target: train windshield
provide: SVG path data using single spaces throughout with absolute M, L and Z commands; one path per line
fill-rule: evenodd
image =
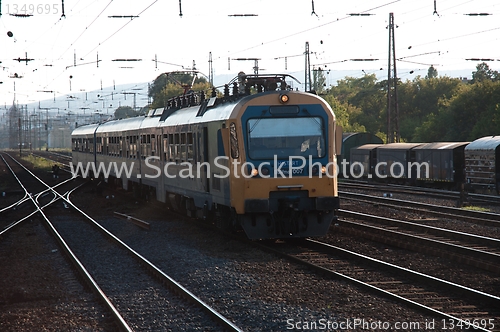
M 275 155 L 279 159 L 287 159 L 291 156 L 299 156 L 317 158 L 324 157 L 326 152 L 323 120 L 319 117 L 297 117 L 293 118 L 269 118 L 249 119 L 247 123 L 248 137 L 248 151 L 251 159 L 273 159 Z

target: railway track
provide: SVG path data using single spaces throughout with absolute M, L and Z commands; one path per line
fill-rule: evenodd
M 500 227 L 500 214 L 487 212 L 460 209 L 458 208 L 438 205 L 384 197 L 379 197 L 363 194 L 343 192 L 339 192 L 343 199 L 392 207 L 401 210 L 406 210 L 415 211 L 435 216 L 446 218 L 450 218 L 462 220 L 472 223 L 496 227 Z
M 500 313 L 500 297 L 456 284 L 422 273 L 394 265 L 347 250 L 314 240 L 306 240 L 300 245 L 292 245 L 282 242 L 269 246 L 260 246 L 264 249 L 312 269 L 329 277 L 346 280 L 368 290 L 426 312 L 439 318 L 433 321 L 439 329 L 453 329 L 453 327 L 486 331 L 499 331 Z M 420 325 L 418 329 L 423 329 L 428 326 Z
M 38 196 L 28 195 L 35 208 L 31 215 L 38 214 L 43 217 L 45 224 L 60 244 L 62 248 L 86 282 L 94 291 L 112 314 L 117 325 L 120 330 L 132 330 L 127 320 L 132 321 L 135 326 L 148 329 L 153 329 L 163 326 L 167 329 L 176 329 L 183 324 L 187 328 L 200 328 L 216 330 L 222 328 L 229 331 L 239 331 L 241 330 L 216 311 L 200 300 L 181 285 L 102 227 L 96 222 L 73 204 L 69 198 L 73 190 L 62 194 L 39 179 L 54 196 L 45 204 L 38 202 Z M 49 214 L 43 210 L 49 206 L 58 199 L 63 200 L 72 211 L 76 211 L 89 222 L 77 221 L 75 216 L 69 217 L 53 216 L 49 218 Z M 22 224 L 25 218 L 15 222 L 0 232 L 0 238 L 9 235 L 12 229 Z M 103 249 L 99 255 L 94 254 L 89 256 L 89 249 L 95 246 Z M 158 316 L 159 303 L 163 303 L 166 308 L 168 303 L 170 308 Z M 64 239 L 58 232 L 61 228 L 66 235 Z M 84 264 L 73 252 L 78 252 L 78 256 L 84 257 Z M 90 245 L 90 239 L 101 241 Z M 99 280 L 98 284 L 92 275 L 97 275 Z M 25 188 L 14 172 L 12 172 L 21 185 Z M 119 246 L 110 245 L 110 239 Z M 117 260 L 122 267 L 117 269 Z M 108 240 L 102 240 L 103 233 Z M 33 177 L 37 176 L 25 169 Z M 123 285 L 127 285 L 128 289 L 123 289 Z M 104 289 L 111 294 L 105 294 Z M 179 321 L 182 316 L 183 323 Z M 158 279 L 152 279 L 152 275 Z M 129 295 L 135 294 L 135 298 Z
M 451 326 L 453 324 L 467 324 L 466 318 L 462 319 L 464 320 L 459 320 L 460 318 L 452 316 L 453 317 L 443 316 L 438 316 L 440 317 L 436 319 L 435 323 L 438 324 L 445 324 L 448 329 L 452 329 Z M 498 315 L 493 318 L 491 318 L 475 321 L 479 324 L 478 327 L 482 327 L 486 330 L 490 330 L 491 324 L 495 324 L 496 327 L 498 323 L 498 322 L 497 318 L 495 322 L 490 324 L 490 320 L 488 319 L 496 319 L 494 318 L 499 316 Z M 432 315 L 436 315 L 438 313 L 436 313 L 431 310 L 432 311 L 427 311 L 427 309 L 420 309 L 418 310 L 423 310 L 428 313 Z M 450 310 L 452 311 L 449 311 L 443 312 L 446 314 L 450 316 L 449 312 L 453 313 L 453 312 L 452 308 L 446 308 Z M 429 294 L 425 293 L 421 293 L 422 298 L 423 297 L 428 297 L 430 293 Z M 413 279 L 409 277 L 408 276 L 407 282 L 412 283 L 413 283 Z M 383 292 L 379 293 L 384 295 L 382 296 L 390 296 L 392 299 L 392 295 L 388 295 Z M 485 317 L 489 317 L 492 313 L 489 310 Z M 467 295 L 462 295 L 466 293 L 460 293 L 463 294 L 458 296 L 459 299 L 464 296 L 469 296 Z M 432 287 L 441 288 L 441 286 L 427 286 L 427 288 Z M 466 306 L 475 305 L 466 303 L 462 306 Z M 370 289 L 372 289 L 373 284 L 369 286 L 366 286 Z M 375 287 L 380 289 L 384 290 L 384 287 Z M 465 314 L 466 313 L 462 311 L 458 312 L 461 314 Z M 429 305 L 430 308 L 435 310 L 432 305 Z M 313 253 L 312 256 L 319 256 L 317 255 Z M 420 307 L 417 305 L 412 305 L 415 307 Z M 483 323 L 484 321 L 485 325 L 479 325 Z M 317 249 L 310 249 L 311 251 Z M 351 258 L 349 258 L 349 260 L 354 260 Z M 374 290 L 378 293 L 380 291 Z M 481 299 L 480 302 L 484 300 L 485 299 Z M 468 313 L 471 313 L 470 309 Z M 379 277 L 375 277 L 373 278 L 377 278 Z M 349 280 L 351 279 L 347 279 L 345 280 Z M 424 284 L 425 286 L 425 282 L 423 282 Z M 447 299 L 451 300 L 451 298 Z M 439 294 L 438 296 L 435 297 L 439 297 Z M 426 291 L 425 289 L 424 292 Z
M 500 239 L 487 237 L 420 224 L 345 210 L 340 210 L 339 215 L 345 218 L 355 219 L 356 221 L 342 219 L 336 230 L 355 236 L 367 238 L 395 246 L 445 257 L 483 269 L 494 272 L 500 272 Z
M 483 204 L 500 205 L 500 196 L 496 195 L 490 195 L 475 193 L 462 193 L 458 191 L 410 186 L 390 184 L 379 184 L 362 182 L 343 179 L 339 183 L 339 190 L 343 189 L 344 192 L 349 191 L 353 189 L 367 191 L 389 193 L 397 193 L 420 196 L 427 198 L 449 199 L 450 200 L 457 201 L 461 199 L 465 199 L 476 204 Z

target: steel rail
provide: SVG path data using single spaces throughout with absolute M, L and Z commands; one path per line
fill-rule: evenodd
M 166 274 L 144 257 L 138 253 L 98 223 L 91 217 L 71 202 L 70 196 L 76 188 L 68 192 L 67 197 L 65 197 L 54 190 L 53 192 L 66 202 L 70 206 L 81 214 L 102 232 L 129 252 L 133 256 L 148 267 L 158 277 L 176 291 L 180 292 L 183 297 L 201 308 L 207 313 L 219 324 L 225 329 L 229 331 L 236 331 L 241 332 L 242 330 L 226 318 L 204 302 L 172 278 Z M 36 177 L 31 171 L 27 169 L 21 164 L 11 157 L 15 161 L 21 165 L 28 172 L 34 177 L 38 179 L 41 183 L 50 188 L 46 183 Z
M 349 230 L 358 230 L 362 236 L 372 239 L 396 246 L 427 253 L 435 253 L 431 248 L 435 248 L 442 251 L 446 257 L 461 261 L 473 266 L 497 273 L 500 272 L 500 256 L 499 254 L 459 245 L 417 235 L 409 234 L 380 227 L 344 220 L 339 224 L 346 224 L 348 228 L 339 227 L 338 230 L 348 234 L 353 232 Z
M 422 311 L 452 320 L 456 322 L 472 328 L 472 324 L 462 319 L 430 307 L 410 299 L 404 297 L 347 275 L 318 265 L 262 244 L 255 244 L 256 246 L 285 258 L 330 276 L 349 281 L 357 285 L 416 308 Z M 345 253 L 351 253 L 360 259 L 368 259 L 372 263 L 378 264 L 379 262 L 383 264 L 384 268 L 394 268 L 404 272 L 404 269 L 397 266 L 355 253 L 349 251 L 344 249 L 325 244 L 312 240 L 305 240 L 316 245 L 326 245 L 332 248 L 338 249 Z M 470 293 L 467 287 L 457 285 L 460 292 L 469 292 L 471 295 L 483 298 L 489 302 L 491 301 L 500 305 L 500 298 L 471 289 Z M 491 331 L 476 325 L 473 329 L 483 331 Z M 442 284 L 453 288 L 455 284 L 446 281 Z M 416 272 L 415 276 L 423 277 L 426 275 Z M 429 276 L 434 282 L 440 279 Z
M 339 216 L 349 217 L 353 217 L 370 221 L 375 220 L 387 225 L 394 226 L 403 227 L 428 234 L 433 234 L 439 236 L 444 236 L 452 239 L 472 241 L 475 241 L 483 244 L 500 248 L 500 239 L 492 238 L 458 231 L 411 222 L 373 215 L 371 215 L 364 213 L 341 209 L 338 210 Z
M 394 206 L 400 209 L 411 209 L 425 210 L 426 213 L 447 217 L 451 217 L 464 219 L 469 222 L 485 224 L 491 226 L 500 227 L 500 214 L 460 209 L 458 208 L 442 206 L 431 204 L 408 201 L 383 197 L 378 197 L 362 194 L 343 192 L 339 192 L 342 198 L 367 201 L 383 205 Z
M 132 332 L 132 330 L 121 315 L 98 285 L 93 278 L 73 252 L 71 250 L 62 237 L 54 227 L 36 200 L 30 195 L 31 200 L 37 209 L 32 214 L 40 213 L 40 214 L 45 221 L 45 223 L 51 233 L 62 248 L 65 253 L 82 277 L 111 313 L 121 331 L 128 331 Z M 50 188 L 50 187 L 16 160 L 10 157 L 35 178 Z M 25 188 L 8 163 L 6 165 L 23 188 Z M 64 199 L 64 197 L 56 191 L 51 189 L 55 194 Z M 3 230 L 0 234 L 1 235 L 8 230 Z M 16 225 L 20 223 L 19 220 Z M 69 197 L 69 192 L 67 194 Z

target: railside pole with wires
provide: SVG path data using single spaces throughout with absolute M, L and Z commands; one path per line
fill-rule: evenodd
M 387 95 L 387 143 L 400 142 L 399 121 L 399 112 L 397 94 L 397 76 L 396 63 L 395 48 L 394 25 L 394 17 L 393 13 L 389 13 L 389 49 L 388 64 Z

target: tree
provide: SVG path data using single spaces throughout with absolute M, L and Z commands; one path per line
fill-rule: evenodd
M 434 78 L 438 77 L 438 72 L 433 66 L 432 64 L 431 67 L 429 67 L 427 75 L 425 78 L 428 79 Z
M 201 91 L 199 90 L 194 90 L 194 86 L 209 86 L 209 84 L 205 78 L 201 77 L 196 77 L 193 85 L 193 80 L 194 76 L 189 72 L 173 72 L 171 73 L 164 73 L 158 76 L 149 87 L 148 96 L 153 98 L 151 108 L 158 108 L 166 106 L 168 99 L 183 94 L 185 90 L 189 88 L 194 91 Z
M 457 93 L 459 86 L 463 84 L 459 79 L 446 77 L 447 76 L 428 79 L 424 79 L 418 76 L 412 81 L 408 81 L 403 82 L 398 85 L 398 97 L 400 121 L 400 133 L 407 141 L 416 142 L 424 142 L 419 138 L 415 138 L 416 129 L 425 122 L 430 114 L 438 114 L 439 107 L 442 102 L 451 98 Z
M 138 115 L 138 114 L 132 107 L 128 106 L 120 106 L 115 110 L 114 115 L 115 119 L 121 119 L 125 118 L 134 117 Z
M 317 69 L 313 69 L 313 87 L 312 87 L 314 91 L 319 94 L 323 94 L 325 90 L 326 82 L 326 77 L 325 77 L 323 69 L 321 67 Z
M 496 81 L 500 80 L 500 76 L 498 71 L 491 70 L 489 67 L 487 63 L 484 62 L 479 64 L 476 67 L 477 71 L 473 72 L 472 75 L 472 83 L 481 82 L 488 80 L 492 81 Z
M 337 86 L 331 88 L 329 93 L 338 99 L 341 104 L 349 105 L 354 107 L 346 107 L 349 114 L 349 125 L 355 125 L 364 126 L 369 133 L 385 132 L 385 118 L 383 115 L 387 107 L 387 100 L 385 88 L 386 84 L 377 82 L 375 73 L 360 78 L 348 77 L 337 82 Z
M 334 96 L 330 95 L 326 95 L 325 99 L 332 109 L 335 115 L 336 120 L 337 124 L 343 128 L 343 132 L 366 132 L 365 127 L 357 123 L 351 123 L 350 119 L 350 115 L 361 113 L 361 110 L 351 105 L 347 104 L 343 104 L 338 101 Z

